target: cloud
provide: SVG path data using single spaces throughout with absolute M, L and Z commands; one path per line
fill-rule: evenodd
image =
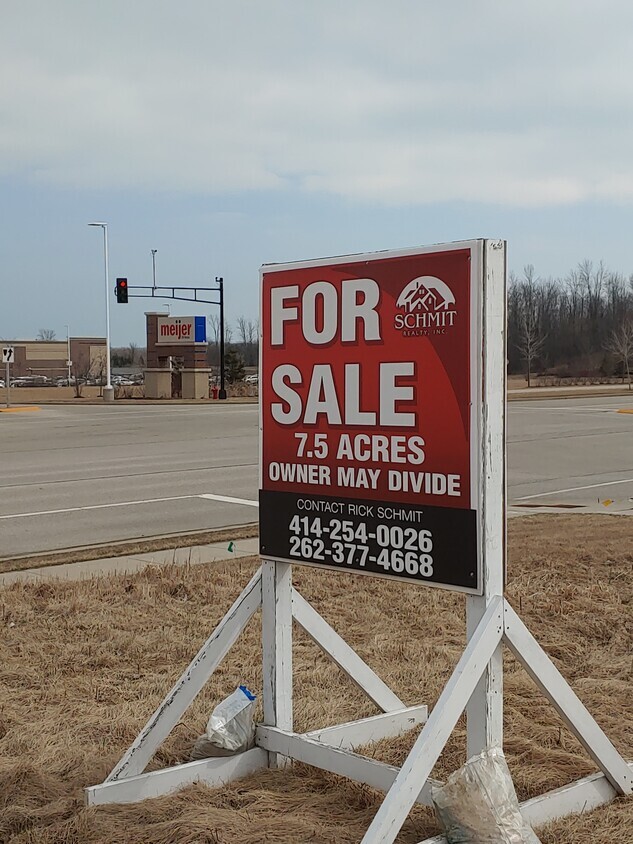
M 629 159 L 633 131 L 627 110 L 633 91 L 633 71 L 629 40 L 633 15 L 631 5 L 610 0 L 601 3 L 539 0 L 522 6 L 494 0 L 432 4 L 411 0 L 349 0 L 342 4 L 329 0 L 232 0 L 231 4 L 208 0 L 115 0 L 98 6 L 74 0 L 5 0 L 0 42 L 0 174 L 73 189 L 130 189 L 207 194 L 265 190 L 319 192 L 374 205 L 413 205 L 452 201 L 476 201 L 528 207 L 569 204 L 591 199 L 626 202 L 633 198 L 633 171 Z

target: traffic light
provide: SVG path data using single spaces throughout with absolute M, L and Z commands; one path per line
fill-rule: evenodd
M 128 285 L 127 278 L 116 278 L 116 295 L 117 303 L 128 303 Z

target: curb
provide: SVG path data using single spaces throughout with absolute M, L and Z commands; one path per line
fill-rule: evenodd
M 234 540 L 238 534 L 237 542 L 259 536 L 259 526 L 257 522 L 252 522 L 185 534 L 172 534 L 140 540 L 122 540 L 96 545 L 82 546 L 37 554 L 24 555 L 0 559 L 0 574 L 35 569 L 53 568 L 59 566 L 97 561 L 101 559 L 134 558 L 148 554 L 172 552 L 182 549 L 215 545 Z
M 187 566 L 243 560 L 258 555 L 258 536 L 235 541 L 225 541 L 170 550 L 136 554 L 112 558 L 86 560 L 53 566 L 35 567 L 14 571 L 8 571 L 0 574 L 0 588 L 17 583 L 40 583 L 46 581 L 73 581 L 121 575 L 133 575 L 151 566 L 165 567 L 170 566 Z

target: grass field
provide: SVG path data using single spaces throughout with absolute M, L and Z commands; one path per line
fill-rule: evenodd
M 0 594 L 0 841 L 12 844 L 198 844 L 257 844 L 261 842 L 349 844 L 360 841 L 382 797 L 368 788 L 301 765 L 282 771 L 267 771 L 217 791 L 195 786 L 178 794 L 132 806 L 84 808 L 81 788 L 100 783 L 246 582 L 257 564 L 253 562 L 147 570 L 138 575 L 78 583 L 15 584 Z M 541 516 L 511 521 L 508 597 L 619 749 L 627 758 L 633 755 L 632 689 L 633 669 L 633 522 L 625 516 Z M 408 704 L 435 702 L 464 643 L 464 600 L 456 594 L 345 574 L 331 574 L 296 567 L 295 585 Z M 506 656 L 505 702 L 506 752 L 520 798 L 526 798 L 590 773 L 594 766 L 511 656 Z M 374 714 L 375 709 L 298 630 L 295 637 L 295 726 L 302 730 Z M 152 763 L 153 768 L 185 760 L 214 703 L 243 682 L 261 691 L 259 626 L 257 616 Z M 539 831 L 543 844 L 627 844 L 633 840 L 633 799 L 619 801 L 587 815 L 563 820 Z M 431 811 L 416 807 L 397 841 L 412 844 L 438 830 Z M 465 732 L 461 721 L 434 773 L 443 777 L 464 762 Z M 400 764 L 414 740 L 410 735 L 374 745 L 369 751 L 384 761 Z

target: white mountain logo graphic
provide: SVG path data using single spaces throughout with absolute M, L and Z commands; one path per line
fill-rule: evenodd
M 413 312 L 417 310 L 430 311 L 449 310 L 450 306 L 455 304 L 455 298 L 449 287 L 437 277 L 431 276 L 421 276 L 408 283 L 401 293 L 396 303 L 397 307 L 403 308 L 408 312 Z
M 409 282 L 401 292 L 396 302 L 396 306 L 402 309 L 405 313 L 396 313 L 394 322 L 395 328 L 402 331 L 404 336 L 426 336 L 430 334 L 445 334 L 446 330 L 453 327 L 457 314 L 455 297 L 446 283 L 434 276 L 420 276 Z

